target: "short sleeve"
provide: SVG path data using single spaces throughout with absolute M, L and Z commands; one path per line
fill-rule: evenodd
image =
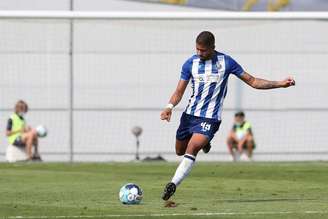
M 245 130 L 251 134 L 252 134 L 252 128 L 250 123 L 248 122 L 246 122 L 245 125 Z
M 248 132 L 252 133 L 252 128 L 250 123 L 248 122 L 246 122 L 245 127 L 245 128 Z
M 180 79 L 183 80 L 184 80 L 188 81 L 191 77 L 191 63 L 190 59 L 188 60 L 184 63 L 182 67 Z
M 245 125 L 245 129 L 251 129 L 251 124 L 248 122 L 246 122 Z
M 232 57 L 228 56 L 229 69 L 229 73 L 231 73 L 237 76 L 238 77 L 240 77 L 244 72 L 243 68 L 235 61 Z
M 12 120 L 13 119 L 9 118 L 7 124 L 7 128 L 6 129 L 7 131 L 11 131 L 12 129 Z

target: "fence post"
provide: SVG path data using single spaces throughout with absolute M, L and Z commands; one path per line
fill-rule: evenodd
M 240 80 L 236 80 L 235 98 L 235 107 L 236 111 L 238 111 L 242 110 L 242 102 L 243 96 L 242 98 L 243 93 L 242 92 L 243 88 L 242 81 Z
M 70 18 L 70 33 L 69 38 L 70 36 L 69 55 L 70 62 L 69 77 L 69 136 L 70 158 L 70 162 L 74 162 L 74 55 L 73 57 L 74 49 L 74 20 Z M 74 12 L 74 0 L 70 0 L 70 10 Z

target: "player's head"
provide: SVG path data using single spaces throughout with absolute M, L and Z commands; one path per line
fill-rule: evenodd
M 235 123 L 238 124 L 242 124 L 243 123 L 245 119 L 245 115 L 243 111 L 238 111 L 240 112 L 235 113 Z
M 213 34 L 211 32 L 207 31 L 203 31 L 197 36 L 196 41 L 196 46 L 197 54 L 202 60 L 206 60 L 211 59 L 214 52 L 215 46 L 215 38 Z
M 15 113 L 16 113 L 21 116 L 24 116 L 28 111 L 28 106 L 26 102 L 22 100 L 19 100 L 15 105 Z

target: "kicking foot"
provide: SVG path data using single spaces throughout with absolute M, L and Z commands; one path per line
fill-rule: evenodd
M 211 147 L 211 145 L 209 141 L 208 144 L 203 147 L 202 149 L 204 153 L 208 153 L 210 151 Z
M 162 195 L 162 199 L 166 201 L 167 200 L 175 193 L 176 189 L 176 185 L 173 183 L 171 182 L 169 183 L 165 186 L 164 191 Z

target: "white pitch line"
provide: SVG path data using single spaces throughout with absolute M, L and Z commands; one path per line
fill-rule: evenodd
M 296 211 L 298 212 L 292 211 L 261 211 L 257 212 L 217 212 L 189 213 L 183 213 L 161 214 L 146 214 L 128 215 L 124 215 L 118 214 L 114 215 L 74 215 L 68 216 L 70 215 L 64 216 L 65 215 L 59 216 L 14 216 L 2 217 L 5 219 L 55 219 L 78 218 L 108 218 L 131 217 L 163 217 L 186 216 L 226 216 L 231 215 L 229 216 L 244 215 L 275 215 L 298 214 L 328 214 L 328 211 Z

